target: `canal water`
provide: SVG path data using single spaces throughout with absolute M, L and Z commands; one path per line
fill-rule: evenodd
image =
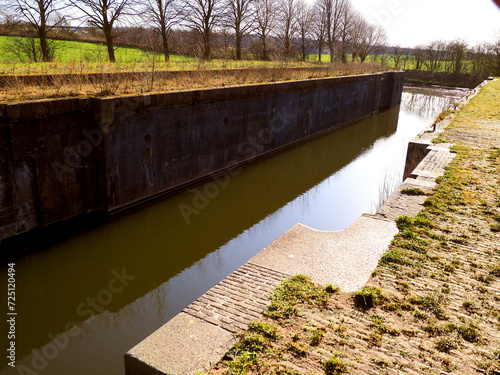
M 15 336 L 16 368 L 11 368 L 3 350 L 0 374 L 88 375 L 93 374 L 124 375 L 123 354 L 178 313 L 186 306 L 298 222 L 317 229 L 331 231 L 344 229 L 363 213 L 373 213 L 395 188 L 401 183 L 408 141 L 430 124 L 439 112 L 465 94 L 466 90 L 456 89 L 406 87 L 401 106 L 341 129 L 204 185 L 169 198 L 16 260 L 16 313 Z M 7 266 L 1 269 L 0 289 L 7 295 Z M 9 344 L 4 318 L 2 342 Z

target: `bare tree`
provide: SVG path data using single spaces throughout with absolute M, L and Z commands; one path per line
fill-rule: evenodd
M 411 54 L 410 54 L 407 49 L 403 55 L 402 55 L 401 59 L 402 69 L 405 70 L 406 70 L 408 65 L 410 62 L 412 58 Z
M 389 60 L 388 47 L 383 44 L 379 44 L 373 49 L 373 53 L 375 56 L 375 60 L 379 61 L 380 64 L 384 66 L 388 64 Z
M 385 30 L 379 26 L 374 25 L 370 24 L 365 21 L 361 22 L 358 22 L 356 27 L 360 27 L 359 36 L 357 43 L 357 48 L 356 48 L 358 56 L 361 62 L 364 62 L 369 55 L 377 48 L 384 45 L 386 40 Z
M 313 24 L 312 31 L 316 45 L 318 49 L 318 62 L 322 62 L 322 55 L 325 42 L 326 32 L 326 18 L 324 10 L 322 4 L 321 0 L 316 0 L 313 11 Z
M 269 42 L 268 40 L 275 28 L 277 19 L 277 12 L 278 8 L 276 0 L 255 0 L 255 12 L 256 32 L 261 44 L 260 53 L 260 58 L 263 60 L 269 60 L 270 58 Z
M 293 42 L 297 33 L 297 6 L 298 0 L 281 0 L 279 4 L 279 11 L 277 33 L 278 39 L 280 43 L 282 58 L 291 58 L 293 55 Z
M 226 0 L 225 8 L 227 9 L 226 16 L 227 26 L 234 29 L 236 57 L 237 61 L 242 59 L 242 39 L 251 31 L 254 26 L 255 19 L 254 14 L 254 0 Z
M 422 46 L 418 46 L 413 49 L 413 54 L 415 61 L 415 68 L 416 70 L 420 70 L 422 68 L 424 60 L 424 47 Z
M 447 53 L 447 57 L 446 70 L 450 72 L 456 73 L 460 73 L 464 68 L 464 63 L 467 58 L 468 52 L 468 47 L 467 43 L 463 40 L 458 39 L 448 43 L 446 47 Z
M 500 76 L 500 32 L 499 32 L 496 37 L 495 41 L 489 45 L 489 64 L 488 71 L 490 75 L 496 76 Z
M 439 69 L 442 62 L 444 61 L 446 53 L 446 43 L 442 41 L 438 40 L 430 43 L 424 48 L 424 64 L 429 71 L 435 71 Z
M 48 36 L 49 32 L 56 28 L 64 22 L 64 17 L 59 14 L 59 5 L 58 0 L 14 0 L 12 5 L 16 16 L 19 20 L 28 24 L 35 37 L 39 38 L 40 53 L 42 61 L 47 62 L 51 60 L 53 56 L 51 49 L 51 45 L 53 42 L 49 40 Z M 37 53 L 33 54 L 36 62 Z M 29 42 L 34 45 L 35 41 Z
M 186 26 L 193 30 L 199 39 L 200 43 L 202 59 L 207 60 L 211 59 L 212 47 L 212 39 L 214 30 L 220 23 L 222 15 L 221 7 L 223 6 L 222 0 L 183 0 L 183 18 L 186 24 Z
M 325 18 L 325 22 L 326 42 L 330 53 L 330 57 L 331 63 L 334 63 L 334 56 L 336 55 L 336 51 L 339 38 L 339 33 L 340 29 L 342 12 L 345 4 L 350 2 L 350 0 L 319 0 L 319 6 Z
M 365 30 L 364 29 L 367 25 L 366 21 L 360 12 L 354 10 L 352 18 L 351 43 L 352 60 L 354 61 L 359 58 L 360 52 L 364 38 L 364 34 Z
M 105 37 L 109 61 L 113 63 L 116 61 L 114 43 L 115 34 L 113 28 L 120 17 L 131 13 L 131 0 L 68 0 L 70 5 L 82 13 L 83 13 L 89 24 L 99 29 L 103 32 Z
M 297 5 L 297 11 L 296 15 L 297 19 L 297 25 L 299 37 L 300 45 L 300 56 L 302 61 L 306 61 L 307 52 L 309 48 L 308 42 L 313 30 L 314 12 L 312 7 L 303 0 L 298 0 Z
M 395 45 L 397 46 L 393 47 L 393 51 L 392 56 L 393 54 L 393 59 L 394 67 L 397 69 L 399 69 L 403 63 L 403 50 L 399 45 Z
M 341 7 L 340 16 L 339 34 L 338 41 L 340 46 L 339 51 L 342 63 L 347 63 L 347 51 L 349 47 L 351 40 L 354 24 L 354 13 L 350 1 L 347 1 L 340 4 Z
M 177 3 L 177 0 L 146 0 L 146 12 L 144 12 L 144 16 L 154 28 L 161 38 L 162 49 L 165 62 L 168 62 L 170 57 L 170 51 L 169 40 L 171 36 L 173 26 L 177 25 L 181 20 L 180 14 L 182 9 L 180 7 Z

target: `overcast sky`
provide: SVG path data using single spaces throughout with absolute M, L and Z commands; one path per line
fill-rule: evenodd
M 491 42 L 496 34 L 500 33 L 500 9 L 493 0 L 351 0 L 355 8 L 363 13 L 370 22 L 380 24 L 385 28 L 388 38 L 388 44 L 398 44 L 404 47 L 412 47 L 439 39 L 448 41 L 460 38 L 465 40 L 471 45 L 475 45 L 479 42 Z

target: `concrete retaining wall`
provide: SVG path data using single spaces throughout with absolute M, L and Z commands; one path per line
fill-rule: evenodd
M 400 103 L 403 84 L 403 73 L 389 72 L 377 74 L 225 88 L 110 98 L 81 98 L 0 104 L 0 205 L 0 240 L 23 232 L 92 211 L 101 210 L 112 214 L 168 193 L 194 184 L 233 165 L 245 164 L 346 124 L 377 113 Z

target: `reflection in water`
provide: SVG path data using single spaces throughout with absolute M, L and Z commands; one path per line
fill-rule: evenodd
M 43 374 L 122 374 L 124 353 L 297 222 L 322 230 L 339 230 L 345 228 L 364 212 L 370 212 L 380 199 L 380 194 L 389 181 L 399 182 L 402 175 L 407 143 L 450 102 L 436 96 L 436 101 L 413 90 L 405 94 L 398 126 L 399 108 L 395 108 L 245 168 L 239 175 L 230 177 L 206 202 L 197 202 L 197 191 L 203 191 L 203 186 L 162 201 L 17 261 L 17 310 L 19 314 L 16 339 L 17 355 L 22 364 Z M 203 207 L 186 222 L 178 207 Z M 0 374 L 19 373 L 5 368 Z M 413 109 L 424 106 L 425 112 Z
M 467 89 L 462 89 L 458 88 L 454 89 L 448 89 L 440 87 L 427 88 L 423 87 L 406 87 L 405 90 L 406 100 L 402 102 L 401 108 L 402 112 L 415 115 L 421 117 L 436 117 L 435 112 L 435 108 L 445 109 L 459 97 L 464 96 L 471 90 Z

